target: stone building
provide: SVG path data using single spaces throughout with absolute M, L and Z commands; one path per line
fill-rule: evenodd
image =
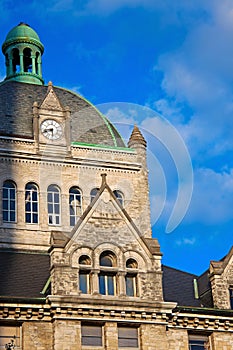
M 158 241 L 151 236 L 148 176 L 146 161 L 146 141 L 136 125 L 126 146 L 114 126 L 89 102 L 72 91 L 53 86 L 51 82 L 45 85 L 42 76 L 41 61 L 43 46 L 36 32 L 26 24 L 21 23 L 8 33 L 2 46 L 6 67 L 6 77 L 0 86 L 0 245 L 0 349 L 43 350 L 102 349 L 163 350 L 233 350 L 233 249 L 220 262 L 211 262 L 208 270 L 200 277 L 161 265 L 161 253 Z

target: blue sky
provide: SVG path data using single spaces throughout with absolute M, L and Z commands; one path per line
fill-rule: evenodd
M 45 47 L 43 58 L 43 76 L 46 83 L 50 80 L 56 85 L 72 89 L 82 94 L 95 105 L 109 107 L 108 114 L 111 119 L 116 122 L 124 135 L 129 130 L 126 126 L 136 123 L 141 127 L 148 141 L 152 214 L 152 218 L 157 216 L 156 208 L 161 208 L 160 192 L 165 180 L 167 189 L 166 201 L 161 214 L 153 226 L 153 236 L 158 238 L 164 255 L 163 262 L 168 265 L 199 274 L 209 267 L 209 260 L 218 260 L 226 254 L 232 245 L 233 201 L 233 24 L 233 0 L 92 0 L 28 1 L 25 6 L 25 1 L 7 1 L 1 0 L 0 5 L 1 16 L 0 37 L 2 43 L 8 31 L 22 20 L 36 30 Z M 164 233 L 177 195 L 179 182 L 174 158 L 155 137 L 157 133 L 156 112 L 152 112 L 149 117 L 143 113 L 143 106 L 156 111 L 176 128 L 187 146 L 192 162 L 194 179 L 192 200 L 183 221 L 170 233 Z M 0 76 L 2 81 L 5 74 L 4 57 L 0 56 Z M 126 114 L 116 102 L 120 102 L 124 105 L 133 104 Z M 159 171 L 163 168 L 164 179 Z

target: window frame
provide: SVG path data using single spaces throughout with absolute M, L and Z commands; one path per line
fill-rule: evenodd
M 30 224 L 38 224 L 39 222 L 39 190 L 37 184 L 33 182 L 30 182 L 25 185 L 25 223 Z M 30 185 L 35 187 L 36 190 L 32 190 L 32 188 L 28 189 L 27 190 L 27 186 L 31 186 Z M 27 206 L 28 202 L 30 205 L 30 210 L 27 210 Z M 37 220 L 38 221 L 34 221 L 34 217 L 36 214 Z M 33 199 L 34 195 L 35 192 L 36 194 L 36 200 Z M 27 218 L 28 214 L 30 216 L 30 220 L 29 222 Z M 34 206 L 36 206 L 36 211 L 34 211 Z M 29 199 L 27 199 L 27 197 L 29 194 Z
M 135 350 L 140 348 L 139 328 L 140 327 L 131 327 L 122 325 L 118 325 L 118 348 L 121 349 L 135 349 Z M 124 336 L 125 334 L 129 335 L 130 333 L 131 331 L 132 336 Z M 133 335 L 133 330 L 136 333 L 134 334 Z M 130 346 L 130 341 L 132 341 L 131 345 Z
M 84 254 L 79 257 L 79 278 L 78 276 L 79 284 L 79 289 L 80 293 L 85 294 L 90 294 L 91 292 L 91 267 L 92 267 L 91 263 L 91 259 L 88 255 Z M 86 279 L 84 280 L 80 279 L 82 278 L 80 277 L 85 275 L 86 277 Z
M 93 347 L 98 348 L 96 347 L 102 348 L 104 345 L 103 330 L 103 326 L 102 324 L 98 325 L 90 324 L 81 324 L 81 346 L 84 347 Z M 96 331 L 97 335 L 93 334 L 96 332 L 91 332 L 93 333 L 89 335 L 84 334 L 87 333 L 91 330 L 91 329 Z M 100 342 L 97 345 L 95 341 L 96 340 Z M 100 334 L 98 337 L 98 333 Z
M 2 191 L 2 219 L 4 223 L 16 223 L 17 221 L 17 188 L 15 182 L 11 180 L 6 180 L 3 182 Z M 12 185 L 12 187 L 7 187 L 5 186 L 7 183 Z M 6 191 L 7 191 L 7 195 L 5 198 L 4 193 Z M 14 215 L 14 218 L 12 219 L 11 220 L 11 215 Z M 5 214 L 6 212 L 7 218 L 4 219 Z M 11 197 L 11 193 L 13 193 L 14 194 L 12 198 Z M 6 209 L 3 207 L 5 207 L 4 203 L 6 203 Z M 13 209 L 11 208 L 13 205 Z
M 61 224 L 61 193 L 60 189 L 57 185 L 53 184 L 52 184 L 48 186 L 47 191 L 47 201 L 48 219 L 48 225 L 51 226 L 60 226 Z M 58 202 L 53 199 L 55 199 L 55 195 L 58 195 Z M 49 189 L 52 188 L 53 188 L 57 190 L 58 191 L 53 191 Z M 56 213 L 56 207 L 58 204 L 58 213 Z M 51 194 L 52 199 L 50 202 L 49 197 Z M 52 207 L 52 211 L 50 211 L 50 206 Z M 50 222 L 50 217 L 52 218 L 52 222 Z M 56 220 L 58 217 L 58 222 L 56 222 Z
M 138 262 L 133 258 L 128 258 L 126 262 L 126 268 L 125 283 L 125 287 L 126 295 L 130 297 L 137 297 L 139 296 L 138 279 Z M 132 285 L 130 289 L 129 285 L 129 281 L 131 281 Z M 132 289 L 132 293 L 131 291 Z
M 209 342 L 209 336 L 207 335 L 199 334 L 201 335 L 195 334 L 189 334 L 189 350 L 209 350 L 211 349 L 208 345 L 208 349 L 205 345 L 207 344 L 210 345 Z M 197 348 L 197 345 L 200 348 L 200 349 Z M 195 348 L 192 347 L 195 346 Z
M 77 220 L 82 214 L 82 193 L 79 187 L 77 186 L 72 186 L 69 190 L 69 208 L 70 226 L 72 227 L 76 225 L 77 221 Z M 76 191 L 79 193 L 75 193 L 71 191 Z M 71 204 L 73 200 L 74 204 L 74 205 Z M 74 213 L 71 212 L 72 209 Z M 73 197 L 72 201 L 71 198 L 71 197 Z M 79 196 L 79 201 L 78 199 Z M 79 209 L 79 214 L 78 212 Z
M 99 263 L 100 271 L 98 276 L 99 286 L 99 292 L 101 295 L 110 296 L 116 296 L 117 294 L 117 260 L 116 255 L 112 251 L 106 250 L 101 253 L 99 257 Z

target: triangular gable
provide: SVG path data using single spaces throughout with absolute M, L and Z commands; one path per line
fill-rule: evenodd
M 150 249 L 150 244 L 143 239 L 142 234 L 136 226 L 131 218 L 125 209 L 123 208 L 106 181 L 106 174 L 102 174 L 102 183 L 100 188 L 97 194 L 78 221 L 76 225 L 71 232 L 71 236 L 65 247 L 64 251 L 68 251 L 74 242 L 80 242 L 80 235 L 86 235 L 83 232 L 88 225 L 92 225 L 93 221 L 93 228 L 95 225 L 95 221 L 104 221 L 112 225 L 110 229 L 109 225 L 109 233 L 113 236 L 115 233 L 115 238 L 117 242 L 118 236 L 114 231 L 114 224 L 118 223 L 118 227 L 122 225 L 124 232 L 127 232 L 128 236 L 121 237 L 121 238 L 130 239 L 138 242 L 142 249 L 149 255 L 160 254 L 159 246 L 156 239 L 155 242 L 158 247 L 155 254 L 155 249 Z M 102 208 L 104 211 L 103 217 L 100 217 Z M 109 213 L 107 218 L 104 217 L 105 213 Z M 107 231 L 106 225 L 103 230 Z M 107 197 L 112 198 L 109 201 Z M 108 238 L 111 240 L 111 237 Z M 115 232 L 117 232 L 116 228 Z
M 61 104 L 56 94 L 53 89 L 52 83 L 50 81 L 48 85 L 48 90 L 47 94 L 40 107 L 41 109 L 59 111 L 63 111 L 64 109 Z
M 221 275 L 225 270 L 227 268 L 230 266 L 233 260 L 233 248 L 232 246 L 230 250 L 228 253 L 222 260 L 218 261 L 211 261 L 210 264 L 210 269 L 211 275 L 212 273 Z

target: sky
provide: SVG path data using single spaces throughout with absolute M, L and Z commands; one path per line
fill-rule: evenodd
M 38 34 L 45 48 L 43 59 L 43 77 L 46 83 L 51 80 L 54 85 L 65 87 L 83 95 L 108 116 L 116 125 L 127 140 L 133 124 L 137 124 L 148 141 L 148 161 L 150 181 L 150 193 L 153 236 L 158 238 L 163 254 L 163 264 L 197 274 L 204 272 L 209 266 L 210 260 L 218 260 L 225 256 L 232 246 L 233 206 L 233 6 L 232 0 L 75 0 L 26 1 L 17 0 L 17 7 L 13 0 L 1 0 L 0 5 L 1 16 L 0 31 L 0 39 L 2 43 L 10 29 L 22 21 L 29 24 Z M 0 79 L 4 79 L 5 74 L 4 57 L 0 55 Z M 174 211 L 177 219 L 168 233 L 169 221 Z

